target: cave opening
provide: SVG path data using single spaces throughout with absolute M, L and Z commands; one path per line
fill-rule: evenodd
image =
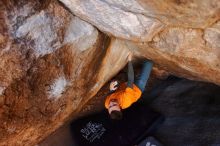
M 155 137 L 162 143 L 165 145 L 177 145 L 180 143 L 184 143 L 185 139 L 187 139 L 187 143 L 191 143 L 193 145 L 198 144 L 198 145 L 202 144 L 219 143 L 220 128 L 219 124 L 220 118 L 220 97 L 219 99 L 220 91 L 220 87 L 214 84 L 196 81 L 189 80 L 184 78 L 180 78 L 172 75 L 168 76 L 166 72 L 158 75 L 158 70 L 154 69 L 151 74 L 147 87 L 141 98 L 139 102 L 145 102 L 146 105 L 152 109 L 162 114 L 166 118 L 157 128 L 153 135 Z M 104 95 L 108 92 L 110 80 L 100 90 L 82 109 L 78 118 L 83 117 L 102 111 L 104 108 Z M 57 146 L 70 143 L 74 143 L 74 138 L 71 134 L 70 129 L 70 125 L 66 124 L 40 143 L 41 146 L 52 145 L 56 143 Z M 116 79 L 122 82 L 126 81 L 127 77 L 127 69 L 126 67 L 120 71 L 113 79 Z M 140 72 L 140 65 L 136 63 L 135 66 L 135 71 Z M 62 134 L 61 139 L 66 139 L 65 141 L 58 139 Z

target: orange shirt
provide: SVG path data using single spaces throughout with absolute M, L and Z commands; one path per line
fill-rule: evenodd
M 109 104 L 110 100 L 115 99 L 117 100 L 119 104 L 122 109 L 128 108 L 130 106 L 140 98 L 142 93 L 140 89 L 134 84 L 133 83 L 133 88 L 127 87 L 127 83 L 122 84 L 114 93 L 113 93 L 106 98 L 105 102 L 105 106 L 108 110 L 109 106 Z

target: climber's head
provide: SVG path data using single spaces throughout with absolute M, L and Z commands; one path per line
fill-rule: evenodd
M 109 112 L 111 119 L 113 119 L 118 120 L 122 118 L 122 114 L 120 106 L 117 100 L 115 99 L 114 99 L 110 101 L 109 104 L 108 112 Z

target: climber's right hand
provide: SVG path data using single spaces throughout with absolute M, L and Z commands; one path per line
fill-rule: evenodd
M 110 91 L 114 91 L 117 90 L 119 84 L 118 81 L 115 80 L 111 82 L 110 85 Z

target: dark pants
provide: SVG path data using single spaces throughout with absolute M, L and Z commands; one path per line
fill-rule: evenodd
M 142 69 L 140 73 L 137 78 L 136 80 L 135 78 L 135 85 L 139 87 L 139 89 L 143 92 L 145 88 L 151 72 L 153 66 L 153 62 L 152 61 L 148 61 L 146 60 L 144 61 L 143 62 Z

